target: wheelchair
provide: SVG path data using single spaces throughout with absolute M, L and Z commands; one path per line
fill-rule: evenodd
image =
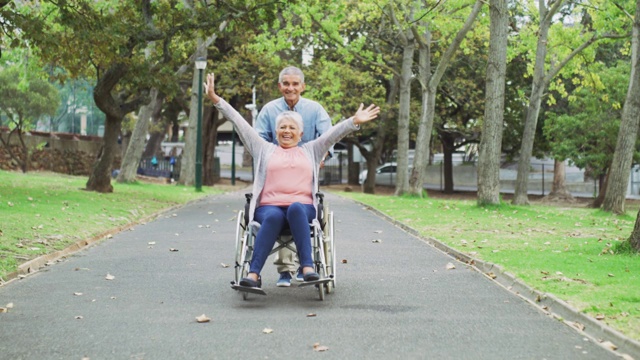
M 310 240 L 312 244 L 312 256 L 315 270 L 320 276 L 320 280 L 300 283 L 298 287 L 313 285 L 317 288 L 320 301 L 325 300 L 325 294 L 330 294 L 334 291 L 336 284 L 336 261 L 334 237 L 335 233 L 334 226 L 333 214 L 324 203 L 324 194 L 317 192 L 316 196 L 318 203 L 318 210 L 315 219 L 309 224 L 310 232 Z M 261 225 L 255 221 L 249 222 L 249 213 L 250 204 L 253 194 L 245 194 L 246 202 L 243 210 L 238 212 L 235 240 L 236 244 L 235 263 L 235 277 L 230 286 L 242 294 L 243 300 L 247 300 L 249 293 L 267 295 L 262 289 L 244 287 L 239 285 L 241 279 L 247 276 L 254 249 L 255 237 Z M 283 248 L 287 248 L 296 253 L 295 243 L 288 227 L 281 232 L 276 242 L 276 246 L 271 250 L 270 256 Z

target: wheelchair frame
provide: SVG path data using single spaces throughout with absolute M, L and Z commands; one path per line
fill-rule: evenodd
M 333 214 L 324 203 L 324 194 L 317 192 L 316 196 L 318 200 L 318 208 L 317 215 L 310 225 L 310 240 L 312 244 L 312 256 L 315 270 L 320 276 L 320 280 L 300 283 L 299 287 L 315 285 L 318 290 L 319 299 L 323 301 L 326 295 L 334 291 L 336 284 L 335 232 Z M 231 284 L 233 289 L 241 292 L 245 301 L 250 293 L 266 295 L 264 290 L 239 286 L 240 280 L 248 275 L 250 262 L 252 258 L 256 235 L 261 225 L 253 220 L 250 224 L 248 213 L 252 197 L 252 193 L 245 194 L 246 202 L 243 210 L 238 212 L 236 230 L 235 277 Z M 278 237 L 275 247 L 271 250 L 270 255 L 285 247 L 296 253 L 295 243 L 289 229 L 285 229 Z

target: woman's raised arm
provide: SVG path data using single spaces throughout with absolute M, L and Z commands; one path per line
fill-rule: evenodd
M 209 73 L 207 75 L 205 83 L 204 82 L 205 93 L 214 104 L 216 104 L 220 101 L 220 97 L 215 93 L 215 78 L 214 73 Z

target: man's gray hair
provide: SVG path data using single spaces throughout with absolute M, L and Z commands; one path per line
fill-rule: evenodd
M 276 118 L 275 123 L 276 121 L 276 129 L 278 129 L 280 125 L 280 124 L 283 120 L 288 119 L 293 120 L 297 125 L 300 131 L 303 131 L 303 120 L 300 114 L 294 111 L 287 111 L 280 113 Z
M 292 75 L 299 76 L 300 78 L 301 84 L 304 84 L 304 76 L 303 71 L 298 68 L 293 66 L 289 66 L 285 68 L 280 72 L 278 81 L 280 84 L 283 80 L 284 75 Z

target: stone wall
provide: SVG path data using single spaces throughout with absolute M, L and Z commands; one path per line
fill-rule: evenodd
M 32 151 L 31 162 L 28 167 L 29 171 L 50 171 L 72 175 L 89 176 L 102 146 L 102 138 L 62 134 L 32 133 L 24 135 L 24 139 L 27 146 Z M 18 162 L 11 158 L 10 154 L 4 146 L 0 146 L 0 170 L 21 171 Z M 13 134 L 10 145 L 12 152 L 22 160 L 24 156 L 17 137 Z M 121 158 L 121 151 L 119 151 L 114 160 L 113 169 L 120 168 Z M 0 132 L 0 135 L 6 143 L 8 137 L 7 132 Z

